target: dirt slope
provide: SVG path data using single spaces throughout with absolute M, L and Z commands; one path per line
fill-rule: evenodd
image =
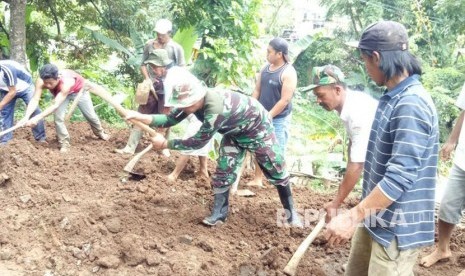
M 280 203 L 276 190 L 269 186 L 264 189 L 254 189 L 257 195 L 251 198 L 232 198 L 229 220 L 220 227 L 212 228 L 204 227 L 200 222 L 209 212 L 212 201 L 211 188 L 206 180 L 195 179 L 194 172 L 197 164 L 192 162 L 176 184 L 167 184 L 163 177 L 173 169 L 176 152 L 170 159 L 153 152 L 143 158 L 136 169 L 147 173 L 147 178 L 139 182 L 130 181 L 121 183 L 122 169 L 129 159 L 113 153 L 113 148 L 124 145 L 128 134 L 127 130 L 111 130 L 112 138 L 107 142 L 95 139 L 86 123 L 74 123 L 69 128 L 72 138 L 72 148 L 69 154 L 63 155 L 59 153 L 52 124 L 47 126 L 49 145 L 38 145 L 33 142 L 29 130 L 21 129 L 15 133 L 15 138 L 8 146 L 0 148 L 0 174 L 6 174 L 10 179 L 0 184 L 0 275 L 234 275 L 283 275 L 282 270 L 300 243 L 315 225 L 315 221 L 307 222 L 309 227 L 303 230 L 294 230 L 277 226 L 276 219 Z M 342 265 L 347 261 L 349 246 L 334 249 L 326 247 L 320 237 L 307 253 L 299 266 L 298 275 L 343 275 Z M 416 268 L 418 275 L 456 275 L 465 265 L 463 231 L 459 230 L 454 236 L 454 259 L 430 269 Z M 318 209 L 330 198 L 303 188 L 294 188 L 295 199 L 299 208 Z M 210 173 L 214 171 L 214 164 L 210 161 Z M 247 172 L 244 182 L 251 176 Z

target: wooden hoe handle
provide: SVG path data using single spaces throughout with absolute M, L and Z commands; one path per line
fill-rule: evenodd
M 303 256 L 311 244 L 319 233 L 323 228 L 325 224 L 325 219 L 326 215 L 324 213 L 321 219 L 320 219 L 318 223 L 312 231 L 306 238 L 299 246 L 298 248 L 287 264 L 283 271 L 286 275 L 293 276 L 296 274 L 297 268 L 300 261 Z
M 23 126 L 23 125 L 16 124 L 16 125 L 1 132 L 0 133 L 0 137 L 19 128 Z
M 81 89 L 73 101 L 72 105 L 70 106 L 69 111 L 65 118 L 66 123 L 68 121 L 69 121 L 72 116 L 74 112 L 74 111 L 79 103 L 80 100 L 84 92 L 84 89 Z
M 127 116 L 128 111 L 120 105 L 117 101 L 113 99 L 111 95 L 103 90 L 104 89 L 92 89 L 89 91 L 100 97 L 114 107 L 116 110 L 123 118 Z M 157 132 L 149 126 L 137 120 L 130 120 L 133 124 L 140 128 L 144 131 L 148 133 L 151 137 L 156 136 Z
M 142 157 L 144 155 L 148 152 L 153 148 L 153 144 L 151 142 L 145 149 L 134 156 L 125 166 L 123 170 L 129 173 L 133 171 L 133 169 L 137 163 Z

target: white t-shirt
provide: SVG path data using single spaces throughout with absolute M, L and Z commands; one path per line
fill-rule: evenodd
M 463 124 L 462 126 L 459 137 L 457 146 L 455 151 L 454 164 L 458 166 L 460 169 L 465 170 L 465 128 Z M 456 102 L 456 106 L 458 106 L 462 111 L 465 110 L 465 83 L 462 88 L 461 92 Z
M 364 162 L 365 160 L 366 152 L 372 125 L 378 104 L 378 101 L 366 93 L 356 91 L 346 90 L 346 96 L 343 107 L 341 111 L 340 118 L 343 122 L 348 136 L 351 142 L 350 153 L 350 162 Z

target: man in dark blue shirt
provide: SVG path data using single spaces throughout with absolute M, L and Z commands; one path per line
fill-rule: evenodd
M 438 125 L 436 109 L 430 95 L 425 90 L 419 80 L 421 69 L 419 62 L 408 50 L 408 35 L 404 26 L 394 21 L 381 21 L 369 26 L 363 33 L 358 45 L 369 76 L 378 86 L 385 86 L 386 90 L 381 97 L 372 127 L 364 167 L 362 201 L 348 212 L 336 216 L 327 226 L 326 236 L 330 245 L 337 245 L 353 237 L 351 250 L 345 275 L 413 275 L 413 267 L 417 259 L 420 247 L 434 244 L 434 208 L 436 172 L 438 157 Z M 363 221 L 363 225 L 356 227 Z
M 32 78 L 29 72 L 20 64 L 12 60 L 2 60 L 0 63 L 0 132 L 12 127 L 14 122 L 14 109 L 17 99 L 22 99 L 27 106 L 31 100 L 34 93 Z M 32 130 L 36 141 L 45 142 L 46 137 L 44 123 L 42 119 Z M 0 145 L 5 144 L 14 137 L 11 132 L 0 137 Z M 35 116 L 41 112 L 38 107 L 31 116 Z

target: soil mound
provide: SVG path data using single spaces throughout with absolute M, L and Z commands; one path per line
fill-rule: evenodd
M 124 181 L 126 176 L 122 169 L 131 158 L 113 153 L 114 148 L 123 146 L 128 136 L 128 130 L 110 130 L 112 138 L 106 142 L 95 138 L 86 123 L 74 123 L 69 126 L 72 142 L 71 151 L 66 154 L 60 154 L 52 124 L 47 124 L 48 144 L 36 144 L 29 129 L 20 129 L 8 145 L 0 148 L 0 257 L 0 275 L 209 275 L 283 275 L 282 270 L 294 252 L 316 223 L 316 219 L 311 212 L 304 212 L 307 227 L 303 229 L 291 229 L 278 226 L 277 219 L 281 206 L 277 192 L 273 187 L 251 189 L 257 194 L 254 198 L 232 196 L 228 221 L 222 226 L 211 228 L 202 225 L 201 220 L 209 214 L 213 197 L 208 180 L 195 178 L 196 161 L 194 157 L 176 183 L 166 183 L 165 176 L 174 168 L 177 152 L 168 158 L 154 151 L 144 156 L 135 169 L 148 177 L 140 181 Z M 347 261 L 350 245 L 337 248 L 327 248 L 323 239 L 319 238 L 311 247 L 300 263 L 297 275 L 343 275 L 343 264 Z M 332 196 L 319 194 L 308 189 L 294 187 L 293 191 L 299 210 L 319 210 Z M 456 273 L 461 270 L 464 262 L 459 261 L 427 269 L 417 268 L 419 275 L 439 275 L 445 271 Z M 457 256 L 461 256 L 464 241 L 460 229 L 454 237 Z M 215 163 L 209 160 L 209 172 L 214 173 Z M 240 183 L 250 180 L 251 172 L 247 172 Z

